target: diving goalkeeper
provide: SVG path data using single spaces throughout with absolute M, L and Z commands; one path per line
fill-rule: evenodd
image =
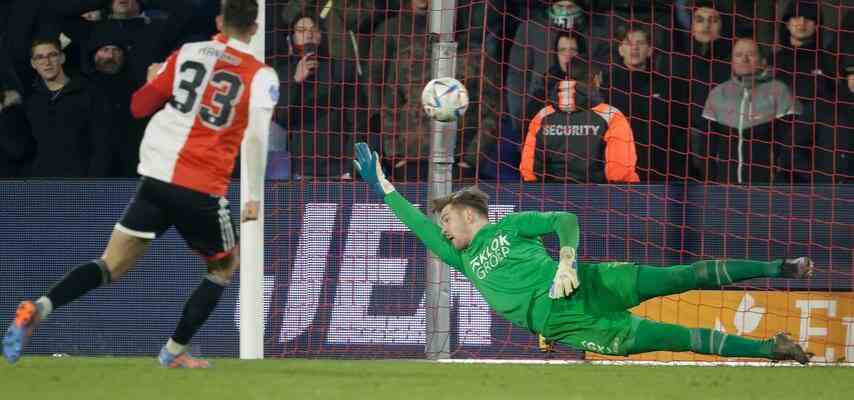
M 647 320 L 632 314 L 627 310 L 650 298 L 680 293 L 694 289 L 709 289 L 743 280 L 760 277 L 807 278 L 813 275 L 813 262 L 807 257 L 766 262 L 746 260 L 712 260 L 662 268 L 626 262 L 578 263 L 576 258 L 579 230 L 576 215 L 566 212 L 519 212 L 508 215 L 496 223 L 489 223 L 488 216 L 487 195 L 475 187 L 467 188 L 433 201 L 432 208 L 440 217 L 440 227 L 400 195 L 385 177 L 376 154 L 364 143 L 357 143 L 354 162 L 362 177 L 383 199 L 399 219 L 440 259 L 466 276 L 478 290 L 492 309 L 515 325 L 568 346 L 601 354 L 623 356 L 654 351 L 687 351 L 724 356 L 792 360 L 806 365 L 811 357 L 784 332 L 765 340 L 755 340 L 703 328 L 691 328 Z M 555 231 L 560 239 L 560 256 L 557 262 L 547 252 L 539 237 Z

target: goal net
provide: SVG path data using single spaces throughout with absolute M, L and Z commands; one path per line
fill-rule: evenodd
M 761 338 L 788 331 L 821 362 L 854 361 L 854 195 L 852 165 L 851 59 L 851 8 L 828 4 L 798 10 L 686 1 L 685 5 L 616 7 L 607 2 L 516 2 L 492 0 L 456 2 L 456 78 L 466 85 L 472 102 L 457 130 L 452 178 L 455 188 L 476 184 L 491 195 L 491 219 L 521 210 L 565 210 L 580 216 L 580 260 L 627 261 L 659 267 L 715 258 L 773 259 L 806 255 L 814 259 L 819 273 L 806 280 L 756 279 L 717 290 L 702 290 L 647 301 L 631 311 L 646 318 Z M 269 357 L 424 358 L 426 336 L 426 288 L 426 250 L 356 176 L 351 167 L 353 143 L 364 140 L 380 153 L 387 173 L 400 192 L 427 212 L 431 124 L 421 109 L 420 91 L 431 78 L 431 48 L 437 37 L 429 32 L 429 1 L 347 1 L 267 1 L 266 60 L 278 68 L 286 105 L 277 110 L 267 197 L 265 288 L 266 315 L 265 354 Z M 494 314 L 466 278 L 451 271 L 447 305 L 450 358 L 520 358 L 599 359 L 595 354 L 559 346 L 544 355 L 534 334 L 515 328 Z M 558 81 L 568 78 L 582 83 L 573 94 L 577 106 L 607 110 L 573 118 L 561 113 Z M 652 353 L 630 359 L 661 361 L 712 361 L 718 359 L 686 353 Z M 546 237 L 546 245 L 556 252 L 556 238 Z

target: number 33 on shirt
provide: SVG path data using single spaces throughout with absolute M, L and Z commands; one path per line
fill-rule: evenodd
M 140 151 L 139 174 L 221 197 L 226 192 L 236 156 L 244 136 L 261 129 L 266 143 L 267 128 L 278 99 L 279 81 L 275 71 L 253 56 L 247 44 L 220 36 L 211 41 L 185 44 L 161 65 L 152 64 L 149 71 L 157 69 L 147 84 L 134 94 L 132 112 L 137 117 L 149 115 L 165 104 L 162 110 L 156 113 L 147 127 Z M 262 153 L 258 157 L 266 159 Z

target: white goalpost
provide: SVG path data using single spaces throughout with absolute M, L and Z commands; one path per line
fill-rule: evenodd
M 240 359 L 264 359 L 264 332 L 265 322 L 263 294 L 264 286 L 264 193 L 262 189 L 260 199 L 260 211 L 257 221 L 241 222 L 240 229 L 240 284 L 239 288 L 240 340 Z M 261 60 L 265 60 L 265 0 L 258 0 L 259 11 L 258 18 L 258 24 L 259 28 L 250 45 L 255 56 Z M 244 199 L 248 197 L 248 183 L 241 178 L 240 187 L 241 209 Z M 246 176 L 246 171 L 241 170 L 241 177 Z M 246 155 L 241 151 L 242 156 Z

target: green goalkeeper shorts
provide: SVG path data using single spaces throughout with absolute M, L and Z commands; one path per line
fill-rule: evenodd
M 543 328 L 543 336 L 578 349 L 611 355 L 626 355 L 641 319 L 633 315 L 627 310 L 639 304 L 637 289 L 637 266 L 632 263 L 612 263 L 584 264 L 579 265 L 580 288 L 570 297 L 552 301 L 550 314 Z

